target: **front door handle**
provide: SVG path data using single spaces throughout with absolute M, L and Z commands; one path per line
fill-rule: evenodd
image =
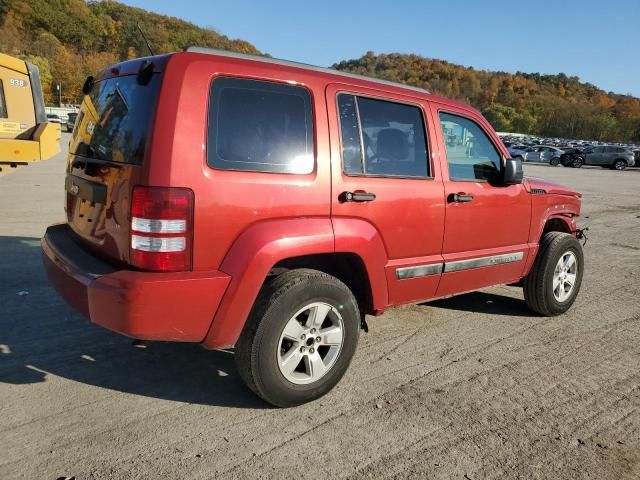
M 376 199 L 376 194 L 372 193 L 358 191 L 352 192 L 345 191 L 340 194 L 339 199 L 342 202 L 368 202 L 372 201 Z
M 466 203 L 471 202 L 474 198 L 474 196 L 470 194 L 458 193 L 453 193 L 448 196 L 448 199 L 449 203 Z

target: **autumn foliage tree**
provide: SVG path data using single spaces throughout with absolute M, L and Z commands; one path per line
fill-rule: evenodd
M 138 29 L 138 24 L 147 36 L 156 54 L 180 50 L 189 45 L 197 45 L 253 54 L 261 54 L 253 45 L 241 39 L 231 39 L 211 29 L 203 28 L 176 18 L 160 15 L 114 1 L 52 0 L 0 0 L 0 51 L 32 62 L 40 68 L 45 98 L 48 103 L 58 103 L 57 85 L 62 84 L 61 103 L 77 103 L 80 98 L 80 88 L 86 76 L 94 74 L 109 64 L 150 54 Z M 464 101 L 480 109 L 497 130 L 571 138 L 640 142 L 640 98 L 606 92 L 565 73 L 551 75 L 481 71 L 439 60 L 404 54 L 376 54 L 369 52 L 360 58 L 336 63 L 334 68 L 425 88 L 431 92 Z
M 197 45 L 254 54 L 261 54 L 252 44 L 240 39 L 231 39 L 211 29 L 205 29 L 176 18 L 156 14 L 113 1 L 55 0 L 0 0 L 0 51 L 29 61 L 39 66 L 46 103 L 79 103 L 81 87 L 86 77 L 99 71 L 108 65 L 123 60 L 149 55 L 149 51 L 138 29 L 138 24 L 147 36 L 156 54 L 180 50 L 189 45 Z M 60 99 L 55 85 L 62 85 L 62 94 Z
M 520 72 L 514 73 L 481 71 L 435 59 L 430 59 L 415 55 L 393 54 L 376 54 L 368 52 L 360 58 L 336 63 L 332 68 L 422 87 L 433 93 L 460 100 L 469 103 L 481 111 L 497 130 L 569 138 L 633 142 L 640 142 L 640 99 L 631 96 L 604 92 L 591 84 L 580 82 L 578 77 L 563 74 L 547 75 Z

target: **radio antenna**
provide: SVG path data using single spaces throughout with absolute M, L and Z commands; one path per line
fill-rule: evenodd
M 155 55 L 146 36 L 138 23 L 136 25 L 141 35 L 144 40 L 149 51 L 152 56 L 154 56 Z

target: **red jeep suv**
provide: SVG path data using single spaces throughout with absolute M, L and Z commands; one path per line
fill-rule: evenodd
M 49 227 L 42 241 L 43 259 L 50 281 L 68 302 L 96 324 L 137 339 L 196 342 L 210 349 L 234 347 L 239 374 L 254 392 L 274 406 L 290 406 L 316 399 L 330 390 L 342 377 L 352 359 L 366 314 L 379 315 L 392 306 L 441 298 L 497 284 L 523 284 L 525 301 L 532 310 L 546 317 L 563 313 L 574 303 L 583 276 L 583 256 L 576 221 L 580 211 L 580 194 L 557 184 L 523 177 L 521 162 L 512 159 L 482 114 L 465 104 L 436 96 L 418 88 L 285 61 L 191 47 L 183 52 L 123 62 L 108 68 L 85 82 L 83 103 L 71 141 L 65 180 L 67 222 Z

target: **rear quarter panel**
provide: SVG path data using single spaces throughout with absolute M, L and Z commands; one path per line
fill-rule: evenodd
M 243 232 L 258 223 L 278 219 L 296 218 L 302 215 L 310 217 L 330 217 L 330 169 L 326 112 L 322 95 L 323 82 L 301 70 L 294 74 L 288 69 L 236 59 L 181 53 L 172 56 L 168 63 L 159 102 L 150 158 L 146 164 L 148 183 L 152 185 L 167 185 L 191 188 L 195 194 L 194 270 L 217 270 L 235 242 Z M 207 120 L 211 82 L 222 74 L 227 76 L 295 83 L 307 88 L 310 93 L 314 110 L 315 170 L 307 175 L 299 175 L 216 170 L 207 165 Z

